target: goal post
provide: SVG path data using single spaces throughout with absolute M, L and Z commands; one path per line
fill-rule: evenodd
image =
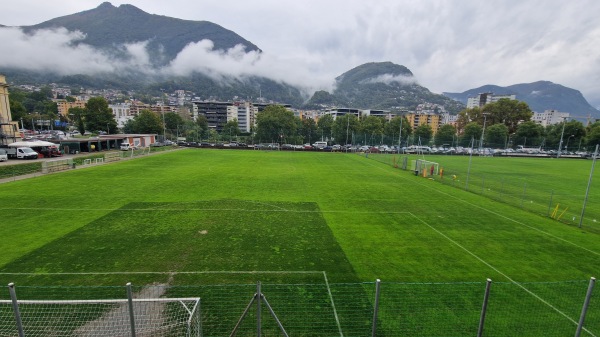
M 419 176 L 430 177 L 435 175 L 439 175 L 439 163 L 425 160 L 421 159 L 411 161 L 411 168 L 415 173 L 415 174 Z
M 132 299 L 132 308 L 129 307 L 129 299 L 67 300 L 0 300 L 0 336 L 14 336 L 17 330 L 23 331 L 26 336 L 130 336 L 134 330 L 137 335 L 166 336 L 201 336 L 200 298 L 146 298 L 144 299 Z

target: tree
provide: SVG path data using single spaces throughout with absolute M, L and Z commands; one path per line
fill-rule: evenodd
M 515 143 L 522 146 L 527 147 L 528 145 L 535 146 L 541 146 L 541 142 L 544 130 L 542 126 L 532 121 L 528 121 L 518 125 L 517 129 L 515 133 Z
M 20 101 L 16 101 L 10 100 L 10 106 L 11 116 L 13 121 L 18 121 L 24 118 L 26 118 L 27 114 L 27 112 L 25 108 L 21 102 Z
M 350 144 L 352 141 L 352 136 L 358 131 L 359 125 L 359 121 L 357 117 L 351 114 L 345 114 L 347 115 L 339 116 L 336 118 L 332 128 L 332 132 L 334 140 L 337 144 Z
M 158 134 L 162 131 L 163 127 L 161 118 L 155 113 L 147 109 L 143 109 L 133 120 L 133 129 L 134 133 Z
M 179 127 L 183 125 L 184 123 L 183 118 L 178 114 L 174 112 L 168 112 L 164 114 L 164 116 L 165 128 L 171 132 L 171 134 L 174 134 L 173 130 L 177 131 Z
M 487 147 L 502 148 L 507 147 L 508 134 L 508 127 L 503 124 L 495 124 L 489 127 L 486 127 L 485 132 L 484 139 L 484 143 Z
M 482 109 L 482 113 L 487 114 L 487 121 L 488 125 L 492 125 L 501 123 L 507 126 L 509 133 L 517 132 L 516 131 L 520 123 L 530 121 L 533 113 L 527 104 L 523 101 L 513 100 L 504 97 L 496 102 L 485 105 Z
M 233 120 L 227 122 L 223 127 L 221 131 L 221 136 L 223 140 L 227 137 L 231 142 L 231 139 L 239 134 L 239 127 L 238 120 L 234 118 Z
M 422 124 L 416 128 L 414 132 L 414 136 L 415 142 L 419 141 L 421 145 L 425 145 L 429 144 L 429 143 L 432 138 L 433 134 L 433 130 L 431 126 L 426 124 Z
M 301 121 L 300 125 L 299 134 L 302 138 L 302 142 L 310 144 L 315 140 L 320 138 L 318 137 L 322 135 L 322 133 L 318 133 L 317 123 L 311 118 L 306 118 Z
M 580 140 L 582 143 L 584 138 L 585 138 L 589 128 L 584 127 L 580 121 L 572 120 L 567 122 L 563 121 L 563 122 L 547 126 L 544 131 L 545 137 L 545 144 L 546 148 L 554 149 L 558 149 L 560 141 L 561 135 L 563 136 L 563 147 L 568 139 L 570 140 L 570 144 L 576 144 L 579 146 Z M 562 130 L 564 125 L 564 131 Z
M 110 130 L 116 131 L 117 127 L 117 124 L 112 113 L 112 109 L 108 108 L 108 102 L 102 97 L 93 97 L 87 101 L 85 111 L 85 125 L 86 129 L 92 132 L 97 131 L 103 131 L 110 132 Z
M 376 137 L 376 139 L 380 139 L 380 137 L 383 133 L 383 119 L 379 117 L 373 116 L 368 116 L 361 119 L 359 126 L 359 134 L 361 134 L 372 137 Z
M 443 124 L 440 128 L 436 134 L 434 140 L 435 145 L 441 146 L 442 145 L 454 145 L 454 141 L 456 136 L 456 129 L 453 125 L 447 124 Z
M 317 126 L 317 131 L 323 138 L 328 139 L 332 137 L 332 130 L 334 122 L 333 116 L 331 114 L 327 114 L 322 116 L 318 119 Z
M 284 138 L 292 138 L 297 136 L 297 125 L 296 118 L 293 113 L 282 106 L 276 105 L 270 105 L 257 115 L 256 120 L 256 136 L 260 142 L 282 142 Z
M 73 107 L 68 110 L 68 113 L 70 118 L 72 122 L 80 133 L 82 136 L 85 132 L 85 119 L 86 111 L 84 108 L 78 107 Z
M 208 136 L 209 127 L 207 118 L 203 115 L 198 115 L 195 122 L 197 129 L 198 134 L 201 139 Z
M 503 98 L 496 102 L 487 104 L 481 108 L 477 107 L 470 109 L 466 109 L 460 112 L 457 119 L 457 126 L 458 132 L 462 134 L 466 125 L 474 121 L 481 126 L 486 122 L 486 127 L 496 124 L 502 124 L 506 125 L 510 133 L 514 133 L 519 123 L 526 121 L 530 121 L 533 114 L 527 103 L 520 101 Z
M 391 143 L 395 144 L 399 144 L 400 131 L 400 127 L 402 127 L 401 133 L 402 139 L 407 139 L 410 134 L 412 133 L 412 129 L 407 119 L 403 116 L 397 116 L 384 125 L 384 133 L 387 137 L 392 139 Z
M 476 122 L 472 122 L 465 125 L 463 133 L 460 142 L 461 146 L 475 146 L 476 142 L 481 138 L 482 131 L 482 127 Z
M 586 143 L 589 148 L 589 150 L 594 151 L 596 145 L 600 144 L 600 121 L 596 121 L 596 122 L 588 126 L 587 131 Z

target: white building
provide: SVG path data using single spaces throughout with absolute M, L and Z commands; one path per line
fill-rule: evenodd
M 566 119 L 570 117 L 570 113 L 565 112 L 561 112 L 554 110 L 546 110 L 541 113 L 534 112 L 531 120 L 545 127 L 549 125 L 557 124 L 562 122 L 566 120 Z
M 123 128 L 127 121 L 131 120 L 135 117 L 131 111 L 131 105 L 128 103 L 120 103 L 118 104 L 113 104 L 108 107 L 112 109 L 112 112 L 118 127 Z
M 516 95 L 495 95 L 490 92 L 486 93 L 481 93 L 473 97 L 469 97 L 467 100 L 467 108 L 471 109 L 477 107 L 482 107 L 487 104 L 496 102 L 501 99 L 505 99 L 516 100 Z

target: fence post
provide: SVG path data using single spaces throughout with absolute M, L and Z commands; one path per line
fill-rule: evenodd
M 259 280 L 257 283 L 257 337 L 261 337 L 261 305 L 262 297 L 261 288 L 261 284 Z
M 130 321 L 131 332 L 131 336 L 134 337 L 136 336 L 135 327 L 135 321 L 133 304 L 132 291 L 132 287 L 131 282 L 126 283 L 127 292 L 128 302 Z
M 372 332 L 372 337 L 375 337 L 376 335 L 377 321 L 379 304 L 380 292 L 380 279 L 377 279 L 375 285 L 376 287 L 374 309 L 373 315 Z
M 551 194 L 549 203 L 547 213 L 547 217 L 550 217 L 550 212 L 552 207 L 553 197 L 554 190 L 551 190 Z
M 478 330 L 477 337 L 482 337 L 483 333 L 484 324 L 486 315 L 487 307 L 492 280 L 488 278 L 486 282 L 486 286 L 483 303 L 480 318 L 479 326 Z
M 585 318 L 591 297 L 595 282 L 596 279 L 593 276 L 590 280 L 585 300 L 582 309 L 578 325 L 576 330 L 575 337 L 579 337 L 583 328 Z
M 22 323 L 20 312 L 14 287 L 14 283 L 9 283 L 8 286 L 12 302 L 13 310 L 15 317 L 18 333 L 20 337 L 24 337 L 25 336 Z
M 523 208 L 523 205 L 526 194 L 527 183 L 525 181 L 524 186 L 523 193 L 521 203 L 521 208 Z

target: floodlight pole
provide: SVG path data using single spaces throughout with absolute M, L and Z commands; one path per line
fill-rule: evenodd
M 468 191 L 468 186 L 470 173 L 472 158 L 473 149 L 474 145 L 474 137 L 472 137 L 471 145 L 471 149 L 469 159 L 468 169 L 467 173 L 465 189 L 466 190 Z
M 557 154 L 557 158 L 560 158 L 561 154 L 561 152 L 563 141 L 564 134 L 566 122 L 567 117 L 563 117 L 563 124 L 560 141 L 558 150 Z
M 584 216 L 590 188 L 594 170 L 597 156 L 598 156 L 598 150 L 599 146 L 597 143 L 593 156 L 593 160 L 591 169 L 589 177 L 583 204 L 582 211 L 581 213 L 578 227 L 581 228 Z
M 487 113 L 483 113 L 484 119 L 483 127 L 482 132 L 479 149 L 479 154 L 480 156 L 483 148 L 484 137 L 486 124 L 487 114 Z

